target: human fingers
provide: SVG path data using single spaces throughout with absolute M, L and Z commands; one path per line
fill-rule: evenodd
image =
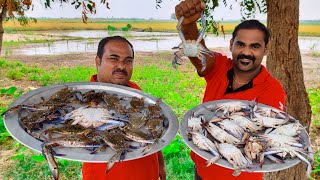
M 192 0 L 193 3 L 195 7 L 197 12 L 203 12 L 205 9 L 205 5 L 203 1 L 201 0 Z
M 183 1 L 177 5 L 175 9 L 176 13 L 177 20 L 178 19 L 180 19 L 183 15 L 184 17 L 184 21 L 181 23 L 184 24 L 189 24 L 197 21 L 201 16 L 202 11 L 197 11 L 196 5 L 194 4 L 193 0 L 185 0 L 187 1 Z M 197 2 L 200 0 L 197 0 L 196 3 L 200 3 L 198 6 L 200 7 L 201 2 Z M 200 9 L 199 7 L 198 9 Z
M 190 16 L 192 16 L 196 14 L 196 7 L 192 0 L 191 0 L 186 3 L 186 4 L 189 10 Z

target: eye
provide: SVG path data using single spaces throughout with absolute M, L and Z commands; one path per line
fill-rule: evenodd
M 119 59 L 115 57 L 110 57 L 109 59 L 113 61 L 117 61 Z
M 240 42 L 236 42 L 236 46 L 240 47 L 244 47 L 244 43 Z
M 261 47 L 259 44 L 255 44 L 251 46 L 253 47 L 251 48 L 257 49 Z
M 125 59 L 125 64 L 132 64 L 133 63 L 133 59 L 127 59 L 126 61 Z

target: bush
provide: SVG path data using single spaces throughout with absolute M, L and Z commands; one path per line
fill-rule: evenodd
M 118 30 L 116 28 L 110 25 L 108 25 L 107 30 L 109 31 L 113 31 Z
M 122 27 L 121 30 L 124 31 L 128 31 L 130 29 L 127 27 Z
M 7 76 L 8 78 L 14 80 L 18 80 L 22 79 L 23 75 L 24 77 L 24 73 L 23 73 L 19 70 L 13 69 L 15 70 L 12 70 L 8 71 Z

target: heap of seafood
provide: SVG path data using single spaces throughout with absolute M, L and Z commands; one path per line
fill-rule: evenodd
M 301 124 L 286 113 L 277 109 L 254 102 L 249 102 L 232 100 L 227 102 L 223 101 L 217 102 L 213 108 L 205 108 L 211 118 L 202 114 L 195 115 L 194 112 L 187 120 L 187 134 L 191 142 L 202 151 L 206 151 L 212 154 L 212 158 L 207 160 L 208 166 L 218 161 L 219 159 L 224 158 L 233 166 L 234 170 L 233 175 L 236 176 L 240 175 L 241 171 L 252 172 L 259 168 L 263 168 L 264 159 L 267 158 L 276 163 L 285 163 L 284 159 L 289 158 L 299 158 L 308 165 L 306 175 L 309 176 L 311 172 L 313 160 L 313 154 L 310 145 L 310 141 L 309 137 L 305 138 L 301 137 L 301 132 L 305 129 Z
M 42 145 L 42 152 L 48 163 L 54 179 L 58 179 L 58 167 L 53 156 L 64 156 L 55 152 L 55 147 L 84 148 L 88 150 L 88 154 L 103 153 L 110 147 L 115 153 L 110 159 L 105 159 L 109 162 L 106 171 L 109 171 L 115 162 L 124 160 L 127 152 L 141 150 L 142 156 L 146 155 L 157 143 L 165 141 L 160 139 L 169 127 L 169 121 L 164 115 L 160 106 L 160 98 L 155 104 L 147 103 L 143 97 L 129 97 L 121 96 L 103 91 L 98 91 L 92 90 L 85 92 L 68 88 L 64 88 L 45 99 L 43 97 L 40 103 L 20 105 L 8 109 L 5 113 L 17 112 L 19 116 L 18 122 L 22 128 L 33 137 L 43 142 Z

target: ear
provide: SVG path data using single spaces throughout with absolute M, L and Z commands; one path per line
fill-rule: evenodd
M 233 43 L 233 39 L 230 39 L 229 49 L 232 53 Z
M 97 55 L 95 59 L 96 67 L 97 67 L 101 65 L 101 61 L 99 57 Z
M 266 44 L 264 51 L 264 56 L 268 54 L 269 52 L 269 48 L 270 44 L 269 46 L 270 43 Z

